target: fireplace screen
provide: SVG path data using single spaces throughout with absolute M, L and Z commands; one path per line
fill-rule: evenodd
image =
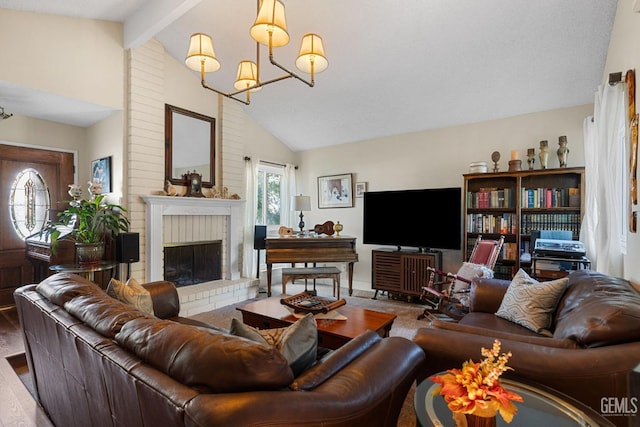
M 220 241 L 173 244 L 164 246 L 164 279 L 173 282 L 177 287 L 191 285 L 216 280 L 222 279 L 221 264 L 221 259 L 222 241 Z

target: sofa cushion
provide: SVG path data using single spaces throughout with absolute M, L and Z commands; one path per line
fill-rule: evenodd
M 37 292 L 44 296 L 50 301 L 55 304 L 62 307 L 68 301 L 78 296 L 91 295 L 104 295 L 104 291 L 96 284 L 75 274 L 69 273 L 58 273 L 48 277 L 39 283 L 36 288 Z
M 242 323 L 239 319 L 233 318 L 231 324 L 230 333 L 234 335 L 244 337 L 261 344 L 275 347 L 287 360 L 295 376 L 297 376 L 309 368 L 314 363 L 316 359 L 318 339 L 317 336 L 317 325 L 315 319 L 311 313 L 308 314 L 289 326 L 284 328 L 266 329 L 261 330 Z
M 126 283 L 124 283 L 114 278 L 111 278 L 106 291 L 108 295 L 123 302 L 131 305 L 144 312 L 152 315 L 154 314 L 153 303 L 150 292 L 137 282 L 135 278 L 128 279 Z
M 458 323 L 436 319 L 429 323 L 428 328 L 448 330 L 454 332 L 462 332 L 479 336 L 486 336 L 501 340 L 506 340 L 527 343 L 549 347 L 575 349 L 580 348 L 575 341 L 568 339 L 556 339 L 538 334 L 524 327 L 496 316 L 489 313 L 474 312 L 466 314 Z
M 554 338 L 563 339 L 568 338 L 574 340 L 584 347 L 597 347 L 632 342 L 640 340 L 640 293 L 626 280 L 609 276 L 591 270 L 581 270 L 569 274 L 569 286 L 557 309 Z
M 552 333 L 548 330 L 551 326 L 554 313 L 559 300 L 564 292 L 569 278 L 563 278 L 547 282 L 539 282 L 528 275 L 524 270 L 520 269 L 514 277 L 506 292 L 501 304 L 495 315 L 502 318 L 518 324 L 535 332 L 547 336 L 552 336 Z
M 142 317 L 149 317 L 149 315 L 135 308 L 130 305 L 104 295 L 100 296 L 87 295 L 83 296 L 79 296 L 68 301 L 64 306 L 65 310 L 79 319 L 104 336 L 113 339 L 120 330 L 124 324 L 131 320 Z
M 115 337 L 118 343 L 136 355 L 145 362 L 184 384 L 202 392 L 217 393 L 280 389 L 286 387 L 292 382 L 294 377 L 286 359 L 274 347 L 262 345 L 246 339 L 205 329 L 154 318 L 139 318 L 127 322 Z

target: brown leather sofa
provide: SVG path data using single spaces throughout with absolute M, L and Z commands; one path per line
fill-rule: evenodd
M 414 341 L 423 348 L 428 362 L 418 381 L 434 373 L 461 366 L 464 360 L 480 361 L 480 347 L 490 348 L 494 339 L 500 339 L 503 351 L 510 351 L 513 355 L 508 364 L 513 369 L 505 375 L 542 384 L 568 395 L 586 404 L 599 413 L 608 412 L 610 408 L 602 407 L 614 402 L 630 404 L 633 397 L 639 411 L 637 374 L 632 371 L 640 364 L 640 293 L 626 280 L 611 277 L 592 271 L 578 271 L 569 275 L 569 280 L 554 313 L 551 329 L 553 337 L 546 337 L 495 315 L 510 282 L 496 279 L 476 279 L 471 286 L 470 312 L 457 323 L 433 320 L 424 328 L 419 329 Z M 637 425 L 640 421 L 640 412 L 608 417 L 615 425 Z
M 38 284 L 21 287 L 14 294 L 25 341 L 26 357 L 38 400 L 54 424 L 58 426 L 296 426 L 395 426 L 405 398 L 419 371 L 424 369 L 425 354 L 412 341 L 399 337 L 381 338 L 374 332 L 366 332 L 339 349 L 330 352 L 296 378 L 280 353 L 274 348 L 221 332 L 178 316 L 179 305 L 173 285 L 163 282 L 150 285 L 155 316 L 137 310 L 110 297 L 97 286 L 75 275 L 58 273 Z

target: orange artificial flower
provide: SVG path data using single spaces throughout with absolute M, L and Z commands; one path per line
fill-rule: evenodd
M 464 414 L 471 414 L 483 417 L 492 417 L 499 413 L 506 422 L 510 423 L 518 409 L 513 402 L 522 402 L 523 400 L 521 396 L 502 387 L 499 382 L 499 378 L 503 372 L 511 368 L 505 365 L 511 356 L 511 352 L 500 355 L 500 348 L 501 344 L 499 340 L 495 340 L 492 349 L 481 348 L 481 354 L 486 358 L 479 363 L 475 363 L 471 360 L 463 363 L 462 369 L 450 369 L 443 374 L 430 377 L 430 380 L 440 385 L 433 394 L 441 394 L 447 403 L 450 410 L 455 413 Z

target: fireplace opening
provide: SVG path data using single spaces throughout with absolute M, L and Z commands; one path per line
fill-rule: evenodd
M 178 287 L 192 285 L 200 283 L 222 279 L 222 240 L 213 241 L 169 244 L 164 245 L 164 279 L 173 282 Z

